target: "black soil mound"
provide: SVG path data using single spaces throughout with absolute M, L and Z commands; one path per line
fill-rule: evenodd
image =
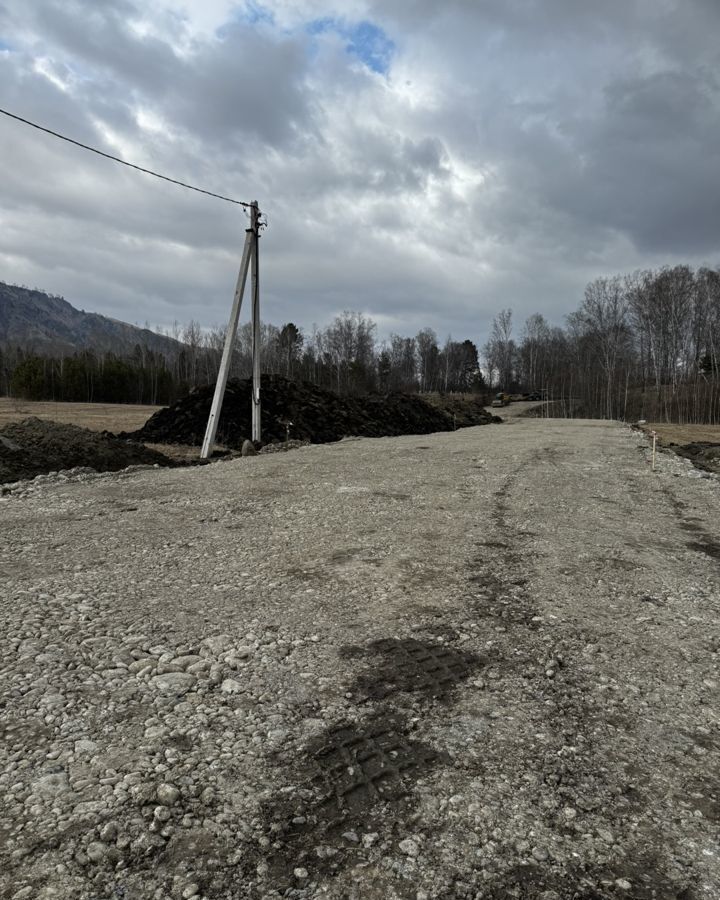
M 73 425 L 44 421 L 37 418 L 29 418 L 21 422 L 4 426 L 0 432 L 0 483 L 29 479 L 48 472 L 79 467 L 86 467 L 101 471 L 115 471 L 137 464 L 157 464 L 165 466 L 173 465 L 168 458 L 133 441 L 123 440 L 104 433 L 93 432 Z
M 496 415 L 489 413 L 486 407 L 490 405 L 490 400 L 480 394 L 474 396 L 450 394 L 432 394 L 428 396 L 427 402 L 434 407 L 448 414 L 457 428 L 469 427 L 490 422 L 502 423 L 503 419 Z
M 290 438 L 319 443 L 336 441 L 348 436 L 378 437 L 452 430 L 456 425 L 452 414 L 431 405 L 418 396 L 396 393 L 358 397 L 343 397 L 308 383 L 297 383 L 275 375 L 263 375 L 261 386 L 262 414 L 262 435 L 265 443 L 285 440 L 288 433 Z M 214 391 L 212 385 L 199 389 L 152 416 L 142 429 L 131 434 L 137 440 L 157 443 L 202 444 Z M 230 381 L 227 386 L 217 434 L 217 442 L 236 449 L 251 435 L 251 379 Z M 490 423 L 494 418 L 480 407 L 464 419 L 464 424 L 480 425 Z
M 691 460 L 696 467 L 703 470 L 717 474 L 720 474 L 720 444 L 716 443 L 712 443 L 696 442 L 685 445 L 680 445 L 670 444 L 670 448 L 678 455 Z

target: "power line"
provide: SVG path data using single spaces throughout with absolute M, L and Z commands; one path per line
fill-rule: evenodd
M 133 169 L 196 192 L 246 208 L 251 208 L 252 204 L 224 196 L 186 183 L 169 177 L 119 158 L 87 145 L 0 108 L 0 113 L 6 116 L 64 141 Z

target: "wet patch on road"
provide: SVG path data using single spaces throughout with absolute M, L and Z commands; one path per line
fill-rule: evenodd
M 655 606 L 660 607 L 666 606 L 667 602 L 660 598 L 648 594 L 644 594 L 638 597 L 638 602 L 648 603 Z
M 628 900 L 694 900 L 696 894 L 686 878 L 675 880 L 664 872 L 658 859 L 646 855 L 632 860 L 619 861 L 616 867 L 585 866 L 578 862 L 569 870 L 554 872 L 545 867 L 517 866 L 509 870 L 482 893 L 483 900 L 507 900 L 512 897 L 524 900 Z
M 503 625 L 521 625 L 533 628 L 538 616 L 538 609 L 525 588 L 528 582 L 525 563 L 526 553 L 521 554 L 515 548 L 518 541 L 528 539 L 525 532 L 521 537 L 509 519 L 509 498 L 515 479 L 510 476 L 493 495 L 494 505 L 491 515 L 496 536 L 490 539 L 475 541 L 480 553 L 471 561 L 468 579 L 471 586 L 469 605 L 478 616 L 499 621 Z
M 297 885 L 297 870 L 304 870 L 309 878 L 334 874 L 358 860 L 370 845 L 367 835 L 388 837 L 390 833 L 403 831 L 415 807 L 413 792 L 415 782 L 439 764 L 447 763 L 442 753 L 412 737 L 412 729 L 403 716 L 382 709 L 374 715 L 358 722 L 339 723 L 331 726 L 307 746 L 296 768 L 299 783 L 277 793 L 263 808 L 264 830 L 270 845 L 263 854 L 267 868 L 265 876 L 276 891 Z
M 375 497 L 399 500 L 408 500 L 412 499 L 410 494 L 406 492 L 396 491 L 377 490 L 372 492 L 372 496 Z
M 402 719 L 378 716 L 361 725 L 341 725 L 330 730 L 311 748 L 311 758 L 318 771 L 315 780 L 321 799 L 314 812 L 318 820 L 329 828 L 345 827 L 349 823 L 362 827 L 370 810 L 382 803 L 398 803 L 407 797 L 410 783 L 424 770 L 438 761 L 439 757 L 434 750 L 409 738 Z
M 709 776 L 696 776 L 684 785 L 685 792 L 681 799 L 692 809 L 700 812 L 705 819 L 715 823 L 720 823 L 720 778 Z
M 676 498 L 669 488 L 664 487 L 663 491 L 670 502 L 677 517 L 678 525 L 685 531 L 697 539 L 686 544 L 687 548 L 716 560 L 720 560 L 720 542 L 696 523 L 700 521 L 695 517 L 686 515 L 687 504 Z
M 476 614 L 484 618 L 494 619 L 504 623 L 525 625 L 531 627 L 538 614 L 537 606 L 531 601 L 529 594 L 523 589 L 527 583 L 527 579 L 520 574 L 520 565 L 515 565 L 513 574 L 506 574 L 495 564 L 490 565 L 478 557 L 473 564 L 477 569 L 468 579 L 473 588 L 469 600 L 469 604 Z
M 445 643 L 420 641 L 414 638 L 395 639 L 389 638 L 375 641 L 363 647 L 351 646 L 343 648 L 341 652 L 345 658 L 373 657 L 383 660 L 369 671 L 361 673 L 349 689 L 362 702 L 381 700 L 399 692 L 418 693 L 430 698 L 438 699 L 447 697 L 457 686 L 488 661 L 472 653 L 449 646 Z
M 603 565 L 608 565 L 612 568 L 623 571 L 632 572 L 642 570 L 647 568 L 647 566 L 637 562 L 616 556 L 604 556 L 602 557 L 598 557 L 598 561 Z
M 703 534 L 703 540 L 701 541 L 691 542 L 687 544 L 688 549 L 701 553 L 715 560 L 720 560 L 720 543 L 715 541 L 707 536 Z

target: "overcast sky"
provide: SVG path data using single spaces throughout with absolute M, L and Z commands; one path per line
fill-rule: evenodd
M 440 335 L 483 342 L 496 311 L 511 306 L 519 329 L 525 316 L 539 311 L 558 324 L 579 303 L 586 282 L 600 275 L 677 262 L 720 265 L 720 2 L 714 0 L 289 0 L 238 3 L 221 0 L 0 0 L 0 107 L 129 160 L 242 200 L 258 200 L 271 225 L 262 239 L 262 315 L 266 321 L 326 324 L 341 309 L 361 310 L 378 321 L 380 336 L 432 327 Z M 61 294 L 76 306 L 133 322 L 166 325 L 195 318 L 205 327 L 227 320 L 246 223 L 242 210 L 135 173 L 0 116 L 0 279 Z

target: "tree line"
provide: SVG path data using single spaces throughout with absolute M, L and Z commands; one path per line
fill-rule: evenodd
M 376 323 L 362 313 L 345 311 L 324 328 L 304 333 L 293 323 L 261 325 L 262 371 L 310 382 L 346 395 L 376 391 L 432 392 L 541 391 L 554 402 L 552 414 L 633 420 L 720 423 L 720 269 L 677 266 L 596 279 L 588 285 L 579 308 L 567 316 L 564 326 L 550 324 L 540 312 L 528 316 L 515 338 L 512 309 L 501 310 L 495 317 L 489 338 L 480 355 L 472 340 L 440 339 L 430 328 L 410 337 L 392 334 L 387 341 L 378 341 Z M 170 335 L 182 342 L 182 350 L 170 357 L 138 345 L 131 357 L 85 351 L 61 358 L 40 356 L 23 347 L 0 347 L 0 393 L 32 399 L 168 404 L 193 388 L 215 381 L 225 338 L 224 328 L 204 330 L 193 320 L 184 327 L 176 326 Z M 239 329 L 232 360 L 231 376 L 251 376 L 252 329 L 248 322 Z
M 292 322 L 279 327 L 263 322 L 260 333 L 262 371 L 311 382 L 342 394 L 431 391 L 464 392 L 485 390 L 476 344 L 469 340 L 456 341 L 449 337 L 441 344 L 433 331 L 425 328 L 413 338 L 392 334 L 388 340 L 378 343 L 374 321 L 361 313 L 345 311 L 323 330 L 315 327 L 306 335 Z M 224 345 L 225 328 L 204 330 L 193 320 L 184 327 L 176 326 L 170 335 L 183 343 L 176 355 L 162 354 L 137 344 L 133 354 L 125 357 L 86 350 L 67 356 L 40 355 L 25 347 L 0 345 L 0 393 L 35 400 L 129 403 L 167 405 L 194 388 L 215 382 Z M 252 332 L 250 322 L 239 327 L 231 364 L 231 377 L 250 377 L 252 369 Z
M 518 342 L 513 336 L 512 310 L 503 310 L 495 317 L 490 338 L 483 349 L 489 381 L 510 390 L 523 386 L 544 390 L 556 403 L 552 414 L 618 419 L 716 424 L 720 422 L 720 269 L 702 268 L 695 271 L 686 264 L 596 279 L 587 286 L 580 308 L 567 316 L 565 327 L 551 326 L 540 313 L 532 315 L 524 322 Z

